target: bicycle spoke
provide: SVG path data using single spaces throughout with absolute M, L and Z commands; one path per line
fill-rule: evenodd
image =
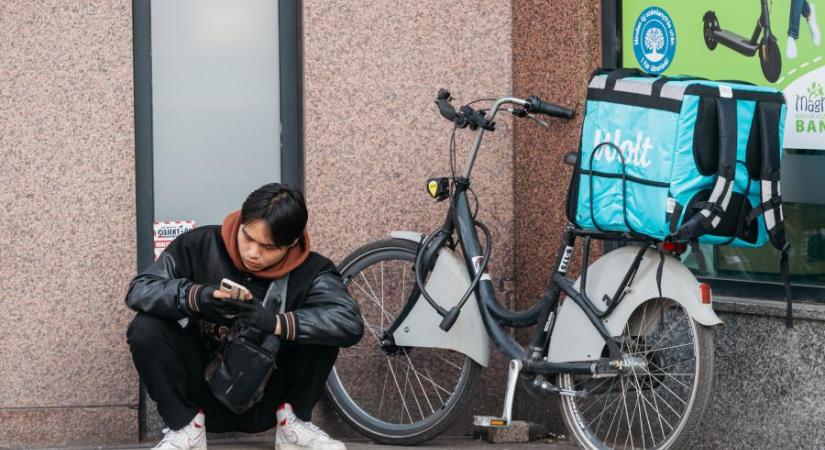
M 696 359 L 692 357 L 689 359 L 683 360 L 675 362 L 663 367 L 657 366 L 655 366 L 655 368 L 661 371 L 663 371 L 670 368 L 683 363 L 690 361 L 694 361 Z
M 407 414 L 410 419 L 410 423 L 412 423 L 412 418 L 408 408 L 403 394 L 400 386 L 394 369 L 393 368 L 389 357 L 387 357 L 387 361 L 394 381 L 399 393 L 403 409 L 406 410 Z M 402 420 L 403 418 L 403 410 L 402 412 Z
M 418 372 L 412 363 L 411 359 L 405 349 L 403 353 L 407 360 L 409 365 L 412 369 L 417 381 L 418 381 L 420 388 L 421 386 L 422 393 L 430 408 L 433 413 L 435 412 L 424 387 Z M 422 414 L 422 420 L 424 419 L 423 412 Z
M 617 406 L 611 419 L 607 432 L 605 436 L 605 442 L 609 439 L 613 425 L 618 414 L 621 408 L 620 409 L 621 404 L 618 401 L 620 397 L 617 396 L 616 399 Z M 613 443 L 615 448 L 615 437 Z M 618 425 L 617 428 L 618 430 Z
M 667 347 L 655 350 L 655 351 L 660 352 L 662 351 L 671 349 L 684 347 L 694 345 L 691 343 L 686 343 L 684 344 L 680 344 Z M 644 354 L 648 354 L 653 351 L 652 349 L 648 351 Z
M 685 313 L 677 322 L 673 324 L 669 330 L 661 336 L 660 336 L 658 341 L 646 352 L 649 353 L 656 349 L 659 343 L 663 341 L 680 323 L 683 320 L 688 317 Z
M 390 372 L 388 370 L 385 374 L 385 379 L 383 385 L 381 397 L 379 404 L 378 413 L 379 417 L 381 416 L 381 412 L 383 407 L 383 403 L 385 398 L 386 387 Z
M 406 378 L 405 383 L 405 393 L 406 395 L 407 383 L 408 383 L 411 389 L 412 395 L 415 402 L 423 421 L 425 418 L 424 413 L 421 407 L 421 405 L 415 392 L 415 387 L 409 377 L 409 373 L 413 366 L 409 365 L 407 369 L 405 377 Z M 414 370 L 413 368 L 413 372 L 415 372 Z
M 676 382 L 685 388 L 689 390 L 692 390 L 692 387 L 689 386 L 679 380 L 674 376 L 666 372 L 663 372 L 663 374 L 671 378 Z
M 424 378 L 429 380 L 436 388 L 434 391 L 439 398 L 439 402 L 440 401 L 443 406 L 445 403 L 439 392 L 439 388 L 443 390 L 445 390 L 444 389 L 437 385 L 432 379 L 432 377 L 429 371 L 430 370 L 425 369 L 427 372 L 427 376 Z M 447 392 L 448 395 L 451 392 Z
M 665 439 L 666 437 L 662 421 L 668 421 L 662 417 L 658 404 L 658 400 L 656 399 L 655 392 L 652 396 L 653 399 L 654 409 L 657 413 L 658 418 L 660 427 L 662 434 L 662 439 Z M 652 384 L 652 380 L 649 380 L 650 386 L 650 392 L 653 392 L 654 388 Z M 668 423 L 668 425 L 671 431 L 673 430 L 673 427 Z
M 674 427 L 662 417 L 660 412 L 658 406 L 652 403 L 642 395 L 642 400 L 652 407 L 657 414 L 659 420 L 663 438 L 665 440 L 666 436 L 662 422 L 663 419 L 668 425 L 672 432 Z M 654 434 L 651 428 L 651 436 L 655 435 Z M 656 401 L 656 397 L 654 395 L 654 402 Z M 650 427 L 649 418 L 648 420 L 648 424 Z
M 446 359 L 439 355 L 437 357 L 447 364 L 451 366 L 460 371 L 462 370 L 462 367 L 460 367 L 454 363 L 450 361 L 446 360 Z
M 431 383 L 437 390 L 439 389 L 444 392 L 448 394 L 449 394 L 453 393 L 451 391 L 438 384 L 430 377 L 420 374 L 421 378 L 422 377 Z M 400 365 L 405 363 L 403 361 L 399 361 Z
M 608 381 L 612 380 L 611 387 L 612 389 L 613 384 L 615 381 L 617 377 L 610 377 L 612 378 L 607 378 L 599 383 L 599 384 L 589 390 L 590 392 L 594 392 L 601 386 Z M 594 402 L 586 408 L 585 408 L 581 410 L 581 414 L 584 414 L 597 404 L 597 402 Z M 608 395 L 603 396 L 606 398 L 607 396 Z M 609 389 L 608 392 L 610 391 Z
M 666 384 L 660 382 L 660 386 L 664 387 L 667 391 L 673 395 L 678 400 L 684 405 L 687 406 L 687 402 L 680 397 L 669 388 Z
M 656 397 L 664 403 L 677 417 L 681 417 L 681 414 L 673 408 L 667 400 L 654 389 L 650 390 L 654 395 Z
M 599 419 L 599 423 L 601 423 L 601 418 L 604 414 L 604 413 L 608 411 L 610 407 L 618 401 L 620 397 L 616 395 L 613 400 L 608 403 L 609 396 L 604 394 L 604 405 L 601 411 L 597 416 L 592 419 L 591 423 L 588 424 L 588 426 L 592 425 L 592 421 Z M 597 429 L 593 431 L 597 431 L 599 427 L 597 423 Z M 613 383 L 610 389 L 612 392 Z M 595 402 L 591 407 L 598 403 Z M 615 382 L 616 377 L 613 381 Z
M 644 415 L 650 432 L 651 438 L 655 440 L 650 421 L 647 411 L 647 409 L 644 405 L 640 400 L 645 400 L 643 396 L 643 392 L 638 377 L 634 371 L 633 373 L 634 381 L 636 385 L 637 389 L 637 400 L 640 404 L 640 426 L 642 433 L 643 447 L 647 447 L 644 441 L 644 430 L 641 422 L 642 418 L 642 409 L 644 409 Z
M 389 321 L 393 321 L 394 319 L 384 308 L 381 303 L 375 295 L 368 292 L 362 288 L 360 284 L 356 281 L 352 279 L 352 283 L 357 287 L 365 294 L 367 295 L 370 300 L 374 303 L 381 309 L 382 319 L 385 315 Z M 367 280 L 368 288 L 370 283 Z M 364 278 L 366 282 L 366 278 L 364 277 Z

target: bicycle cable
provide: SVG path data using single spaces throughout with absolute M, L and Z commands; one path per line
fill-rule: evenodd
M 420 251 L 417 253 L 414 265 L 415 279 L 417 285 L 422 295 L 426 300 L 444 319 L 440 327 L 446 331 L 449 329 L 456 319 L 459 312 L 477 286 L 486 269 L 489 258 L 491 254 L 492 246 L 491 234 L 488 228 L 482 222 L 474 220 L 474 225 L 481 229 L 485 236 L 485 248 L 482 256 L 482 260 L 471 283 L 455 306 L 449 312 L 438 304 L 426 290 L 422 277 L 422 259 L 426 249 L 434 237 L 445 231 L 441 227 L 422 241 Z M 448 323 L 448 317 L 451 319 Z

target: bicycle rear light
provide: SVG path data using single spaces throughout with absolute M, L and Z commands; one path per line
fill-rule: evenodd
M 683 243 L 666 241 L 662 243 L 662 247 L 665 252 L 671 253 L 678 256 L 684 253 L 687 249 L 687 244 Z
M 711 304 L 712 300 L 712 295 L 711 288 L 707 283 L 702 283 L 698 286 L 700 287 L 701 299 L 702 304 Z

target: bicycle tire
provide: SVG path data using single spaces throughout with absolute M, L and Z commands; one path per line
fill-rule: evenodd
M 326 391 L 334 407 L 356 431 L 379 443 L 393 445 L 415 445 L 435 438 L 468 409 L 472 400 L 471 393 L 480 376 L 481 366 L 465 355 L 441 349 L 418 348 L 406 349 L 400 350 L 414 372 L 418 372 L 410 358 L 410 354 L 449 352 L 451 358 L 462 361 L 456 383 L 446 400 L 437 408 L 430 407 L 432 414 L 425 417 L 422 411 L 422 420 L 413 421 L 408 408 L 407 412 L 411 423 L 396 423 L 375 416 L 374 405 L 366 405 L 371 399 L 353 399 L 359 388 L 352 379 L 358 377 L 338 373 L 348 370 L 338 364 L 347 354 L 340 355 L 326 383 Z M 413 242 L 399 239 L 392 239 L 374 242 L 357 249 L 345 258 L 338 267 L 350 293 L 358 301 L 365 319 L 365 334 L 358 346 L 367 341 L 372 349 L 378 348 L 386 355 L 387 365 L 393 373 L 393 379 L 398 378 L 392 368 L 391 356 L 382 349 L 377 339 L 370 342 L 371 326 L 367 321 L 368 307 L 374 309 L 374 300 L 364 299 L 364 295 L 355 295 L 354 279 L 375 265 L 389 261 L 399 261 L 412 267 L 419 245 Z M 401 393 L 400 384 L 396 381 L 402 405 L 406 395 L 407 383 Z M 424 378 L 431 381 L 438 395 L 437 383 L 431 371 Z M 382 269 L 381 308 L 384 304 L 384 273 Z M 424 396 L 428 397 L 423 384 L 419 378 L 418 382 Z M 388 376 L 384 376 L 384 385 L 386 389 Z M 402 277 L 402 299 L 405 281 Z M 415 393 L 415 383 L 410 383 Z M 381 414 L 380 404 L 377 416 Z M 430 402 L 434 398 L 425 398 Z M 380 314 L 383 319 L 383 310 Z M 405 403 L 402 409 L 407 408 Z
M 580 400 L 569 396 L 562 397 L 560 405 L 564 422 L 571 437 L 581 448 L 590 449 L 627 448 L 628 440 L 631 448 L 653 449 L 657 450 L 691 448 L 691 439 L 700 422 L 713 388 L 713 367 L 714 361 L 713 330 L 696 322 L 684 313 L 688 319 L 685 326 L 692 334 L 691 346 L 695 362 L 691 383 L 686 382 L 686 374 L 665 375 L 665 370 L 648 376 L 648 381 L 642 381 L 642 376 L 618 376 L 606 387 L 603 380 L 601 388 L 594 388 L 588 396 L 592 402 L 585 409 L 584 399 Z M 690 384 L 692 388 L 689 396 L 684 399 L 683 413 L 680 417 L 677 408 L 682 408 L 673 398 L 680 398 L 674 391 L 685 390 L 673 382 L 669 388 L 662 380 L 655 387 L 652 380 L 656 377 L 666 381 L 668 376 L 686 388 Z M 587 382 L 595 385 L 596 380 L 575 381 L 571 374 L 559 374 L 558 379 L 559 386 L 564 389 L 582 388 Z M 673 364 L 667 355 L 650 366 L 679 370 L 687 360 L 680 360 Z M 621 403 L 617 403 L 614 410 L 609 395 L 614 392 L 626 395 L 623 412 Z M 648 352 L 640 351 L 649 361 L 654 357 L 656 342 Z M 665 301 L 672 305 L 677 303 L 661 299 L 651 299 L 641 305 L 637 310 L 652 301 L 659 302 Z M 673 426 L 665 417 L 677 416 L 679 420 Z M 681 344 L 673 345 L 667 344 L 659 349 L 675 349 Z M 622 435 L 619 430 L 625 422 L 629 431 Z M 618 417 L 615 436 L 611 442 L 612 428 Z M 602 423 L 612 417 L 605 434 Z M 601 404 L 603 409 L 596 409 L 587 416 L 587 411 Z M 628 406 L 633 396 L 635 390 L 635 402 L 632 407 Z M 667 333 L 671 334 L 678 324 L 673 324 Z M 620 379 L 620 386 L 613 387 L 616 379 Z M 652 442 L 646 446 L 645 435 Z M 661 440 L 657 442 L 656 434 L 661 434 Z M 633 426 L 637 415 L 639 424 Z M 665 415 L 657 410 L 660 406 Z M 665 425 L 670 428 L 666 435 Z M 687 349 L 679 349 L 683 354 Z M 605 399 L 598 398 L 599 394 Z

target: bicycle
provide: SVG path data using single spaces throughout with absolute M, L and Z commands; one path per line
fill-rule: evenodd
M 474 426 L 501 427 L 510 425 L 516 384 L 521 380 L 534 393 L 560 396 L 562 416 L 571 437 L 583 448 L 683 448 L 697 426 L 711 393 L 713 369 L 713 326 L 721 322 L 712 310 L 709 286 L 699 283 L 677 257 L 683 247 L 636 234 L 587 231 L 567 224 L 545 292 L 533 306 L 523 311 L 510 311 L 497 302 L 491 277 L 486 270 L 491 248 L 491 234 L 470 209 L 470 175 L 484 132 L 495 130 L 495 116 L 500 110 L 541 122 L 537 114 L 569 119 L 575 112 L 530 96 L 526 99 L 507 97 L 492 99 L 490 109 L 474 109 L 471 102 L 455 111 L 448 91 L 440 90 L 436 100 L 441 115 L 454 123 L 453 131 L 467 127 L 477 132 L 462 176 L 455 176 L 455 138 L 450 142 L 452 177 L 429 180 L 428 188 L 432 198 L 451 201 L 442 227 L 428 235 L 405 231 L 392 232 L 391 239 L 366 244 L 346 257 L 339 266 L 347 289 L 359 303 L 365 323 L 365 336 L 356 346 L 342 350 L 325 386 L 335 408 L 357 431 L 380 443 L 404 445 L 422 443 L 442 433 L 471 403 L 471 392 L 490 356 L 490 339 L 510 360 L 502 416 L 475 416 Z M 591 240 L 619 241 L 626 244 L 589 264 Z M 577 238 L 583 241 L 582 274 L 576 281 L 567 276 Z M 526 350 L 507 333 L 505 327 L 519 328 L 536 326 Z M 575 154 L 567 154 L 564 162 L 575 163 Z M 486 244 L 482 247 L 477 228 L 483 232 Z

